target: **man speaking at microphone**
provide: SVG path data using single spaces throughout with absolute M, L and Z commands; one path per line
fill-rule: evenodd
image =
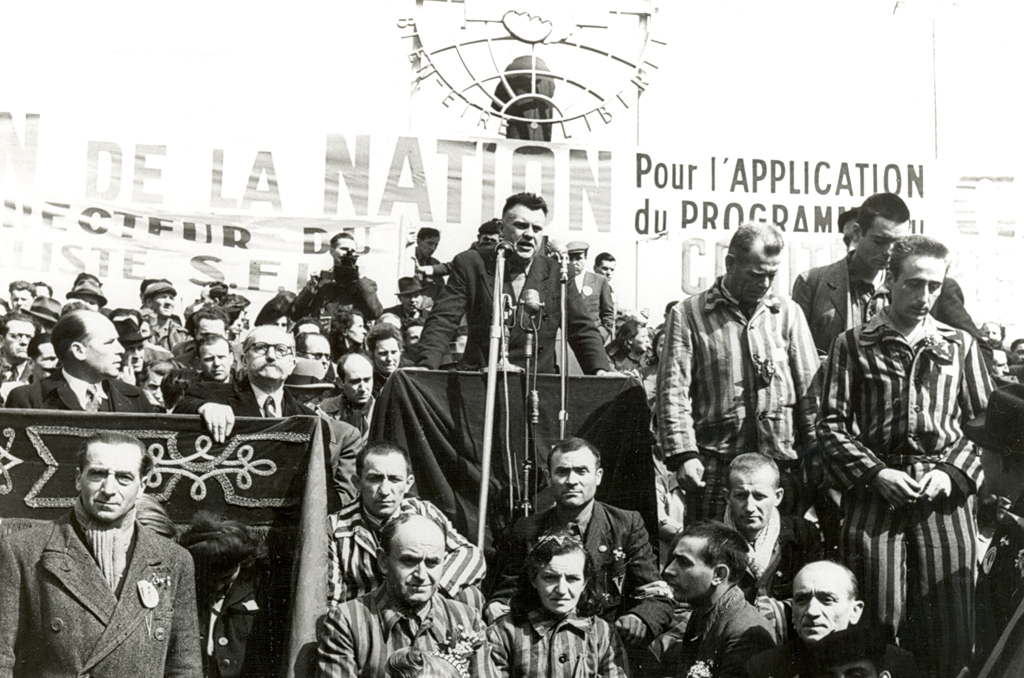
M 514 324 L 508 329 L 508 361 L 515 366 L 525 367 L 527 355 L 527 328 L 536 327 L 533 359 L 540 374 L 557 372 L 555 357 L 556 334 L 560 326 L 561 303 L 560 266 L 553 260 L 537 255 L 541 237 L 548 215 L 548 207 L 543 198 L 531 193 L 519 193 L 508 198 L 503 208 L 501 234 L 506 255 L 503 293 L 509 296 L 515 303 Z M 478 370 L 487 367 L 497 252 L 469 250 L 458 254 L 452 262 L 449 281 L 436 300 L 418 344 L 417 366 L 438 369 L 456 329 L 465 315 L 468 328 L 468 340 L 462 360 L 458 365 L 459 370 Z M 568 341 L 585 374 L 602 375 L 610 369 L 599 330 L 589 316 L 579 293 L 569 286 L 566 300 Z

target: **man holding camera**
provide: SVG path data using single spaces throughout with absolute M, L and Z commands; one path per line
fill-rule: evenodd
M 333 260 L 333 268 L 312 276 L 293 303 L 288 315 L 293 321 L 305 317 L 330 318 L 338 306 L 349 306 L 361 312 L 367 321 L 375 320 L 382 314 L 383 308 L 377 296 L 377 284 L 369 278 L 360 276 L 357 263 L 359 254 L 355 239 L 350 233 L 341 232 L 331 238 L 329 250 Z

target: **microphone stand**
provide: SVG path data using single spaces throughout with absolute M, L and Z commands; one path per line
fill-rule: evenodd
M 503 298 L 505 270 L 505 244 L 500 242 L 496 252 L 495 275 L 489 348 L 485 404 L 485 416 L 482 447 L 481 470 L 481 480 L 479 494 L 477 542 L 479 548 L 483 549 L 486 535 L 487 513 L 493 441 L 493 435 L 499 363 L 499 351 L 504 339 Z M 504 359 L 501 361 L 503 370 L 508 361 Z
M 567 333 L 567 298 L 568 270 L 568 254 L 563 252 L 559 254 L 560 266 L 560 329 L 562 339 L 560 349 L 561 368 L 560 373 L 560 396 L 559 429 L 560 440 L 564 440 L 566 436 L 567 420 L 568 416 L 567 407 L 568 338 Z
M 539 314 L 528 314 L 520 305 L 520 326 L 525 332 L 525 357 L 526 361 L 525 386 L 525 428 L 523 474 L 523 494 L 520 499 L 518 510 L 519 514 L 524 517 L 531 514 L 536 500 L 537 488 L 536 464 L 538 459 L 537 450 L 536 428 L 539 423 L 539 395 L 536 385 L 538 366 L 534 359 L 536 343 L 535 339 L 540 323 Z

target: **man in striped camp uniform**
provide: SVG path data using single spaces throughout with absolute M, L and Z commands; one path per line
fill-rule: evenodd
M 740 453 L 758 451 L 777 461 L 789 496 L 796 499 L 797 451 L 807 448 L 815 441 L 814 420 L 817 403 L 811 384 L 820 362 L 804 315 L 792 300 L 774 295 L 770 288 L 780 265 L 784 243 L 781 230 L 772 225 L 743 225 L 734 233 L 726 259 L 726 272 L 709 289 L 676 304 L 668 315 L 658 377 L 656 409 L 661 443 L 667 466 L 676 472 L 681 487 L 685 490 L 687 522 L 705 519 L 723 520 L 726 504 L 725 491 L 730 461 Z
M 844 494 L 841 552 L 864 585 L 868 614 L 900 639 L 900 645 L 913 652 L 930 676 L 955 676 L 969 659 L 972 645 L 975 550 L 975 527 L 970 508 L 971 497 L 976 493 L 981 473 L 980 455 L 963 434 L 962 424 L 984 412 L 992 386 L 975 340 L 966 333 L 936 321 L 928 314 L 940 293 L 948 262 L 948 248 L 925 236 L 907 236 L 896 242 L 890 262 L 890 304 L 865 325 L 845 332 L 836 339 L 826 369 L 818 428 L 829 470 Z
M 445 654 L 447 659 L 473 678 L 492 678 L 495 674 L 483 623 L 477 610 L 440 594 L 439 589 L 445 558 L 446 528 L 429 516 L 407 513 L 396 516 L 386 524 L 381 533 L 378 554 L 383 583 L 373 591 L 331 609 L 325 620 L 318 644 L 318 675 L 322 678 L 382 677 L 388 656 L 401 648 L 414 647 L 420 650 Z
M 377 564 L 378 538 L 383 524 L 398 513 L 413 513 L 430 517 L 444 526 L 446 531 L 445 556 L 438 584 L 441 594 L 480 608 L 483 601 L 479 586 L 487 570 L 481 551 L 459 534 L 440 510 L 428 501 L 406 496 L 414 481 L 407 453 L 392 443 L 379 442 L 368 445 L 356 457 L 356 474 L 352 479 L 360 494 L 357 499 L 329 517 L 328 606 L 333 607 L 371 591 L 383 580 Z

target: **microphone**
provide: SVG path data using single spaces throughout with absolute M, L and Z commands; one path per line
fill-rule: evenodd
M 519 300 L 520 316 L 519 323 L 521 328 L 529 332 L 536 332 L 539 328 L 539 316 L 545 305 L 540 299 L 539 292 L 535 289 L 524 289 Z
M 549 237 L 547 241 L 547 252 L 549 256 L 558 259 L 562 259 L 567 257 L 568 253 L 566 249 L 566 245 L 559 240 Z
M 514 244 L 504 240 L 498 242 L 496 249 L 504 252 L 508 254 L 516 252 Z

